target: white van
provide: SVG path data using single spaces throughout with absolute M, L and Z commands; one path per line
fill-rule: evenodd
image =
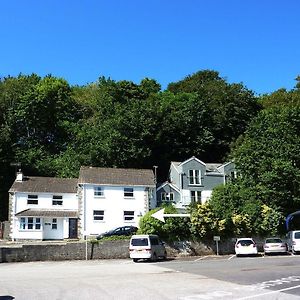
M 157 235 L 133 235 L 130 240 L 129 250 L 130 252 L 130 258 L 135 262 L 136 262 L 140 259 L 145 259 L 153 261 L 156 261 L 158 258 L 165 259 L 167 258 L 167 252 L 165 248 L 164 244 L 159 238 Z
M 300 252 L 300 230 L 296 230 L 298 231 L 289 231 L 287 235 L 287 243 L 288 251 L 292 251 L 290 252 L 295 253 Z

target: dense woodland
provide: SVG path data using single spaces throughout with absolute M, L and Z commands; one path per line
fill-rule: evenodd
M 43 78 L 35 74 L 2 78 L 0 82 L 0 187 L 0 220 L 7 220 L 7 192 L 15 177 L 15 172 L 19 163 L 25 175 L 68 177 L 77 177 L 81 165 L 105 167 L 150 168 L 157 165 L 159 182 L 166 181 L 170 161 L 182 161 L 194 155 L 205 162 L 224 162 L 230 159 L 235 161 L 240 175 L 238 180 L 216 190 L 208 207 L 200 206 L 193 209 L 201 214 L 205 210 L 209 210 L 213 215 L 215 220 L 211 228 L 220 232 L 228 230 L 232 224 L 240 224 L 239 228 L 246 228 L 259 233 L 257 222 L 263 221 L 262 215 L 277 216 L 278 224 L 270 224 L 266 221 L 265 227 L 282 226 L 282 219 L 288 213 L 300 208 L 300 85 L 297 77 L 295 88 L 289 91 L 282 89 L 267 95 L 256 96 L 253 92 L 240 83 L 229 83 L 215 71 L 204 70 L 188 76 L 180 81 L 169 84 L 166 90 L 162 90 L 160 84 L 154 79 L 145 78 L 138 84 L 126 80 L 116 81 L 109 78 L 101 77 L 96 82 L 83 86 L 70 86 L 66 80 L 49 75 Z M 192 219 L 195 233 L 201 231 L 203 220 L 196 214 Z

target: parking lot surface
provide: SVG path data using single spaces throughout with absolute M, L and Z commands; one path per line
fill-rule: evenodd
M 78 261 L 44 262 L 14 263 L 0 264 L 0 299 L 52 299 L 122 299 L 126 300 L 145 299 L 176 299 L 185 300 L 208 299 L 300 299 L 300 256 L 243 257 L 239 258 L 229 256 L 227 257 L 209 257 L 171 260 L 154 263 L 148 262 L 133 263 L 130 259 L 118 260 L 100 260 Z

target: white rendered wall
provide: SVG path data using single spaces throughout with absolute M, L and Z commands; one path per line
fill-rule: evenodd
M 147 212 L 146 209 L 145 201 L 149 201 L 148 196 L 148 191 L 146 191 L 144 187 L 134 187 L 134 198 L 124 198 L 124 187 L 108 186 L 103 187 L 104 196 L 94 196 L 94 185 L 87 185 L 89 184 L 83 186 L 83 200 L 85 204 L 83 225 L 83 229 L 86 235 L 96 235 L 120 226 L 130 225 L 134 226 L 138 226 L 139 216 L 143 215 Z M 93 211 L 96 210 L 104 210 L 104 221 L 94 220 Z M 124 211 L 134 211 L 134 221 L 124 221 Z
M 12 198 L 13 211 L 12 221 L 13 219 L 12 239 L 35 239 L 39 240 L 44 239 L 59 239 L 68 238 L 69 232 L 69 223 L 68 218 L 57 218 L 57 228 L 56 230 L 48 228 L 49 225 L 45 225 L 45 223 L 51 222 L 53 218 L 45 218 L 41 217 L 41 228 L 38 230 L 24 230 L 20 229 L 19 218 L 14 216 L 17 213 L 30 208 L 33 209 L 45 209 L 68 210 L 78 210 L 78 200 L 76 194 L 62 194 L 56 193 L 52 194 L 48 193 L 36 193 L 33 195 L 38 195 L 38 205 L 31 204 L 27 204 L 28 193 L 16 193 Z M 63 205 L 52 205 L 53 195 L 59 195 L 63 197 Z
M 78 202 L 76 194 L 64 194 L 56 193 L 52 194 L 48 193 L 30 193 L 30 195 L 38 195 L 38 205 L 32 204 L 27 204 L 27 199 L 28 193 L 16 193 L 15 197 L 16 197 L 17 201 L 16 202 L 15 213 L 17 213 L 24 210 L 29 208 L 48 209 L 59 209 L 59 210 L 63 209 L 78 210 Z M 62 196 L 63 204 L 64 205 L 52 205 L 52 200 L 53 195 L 57 195 Z

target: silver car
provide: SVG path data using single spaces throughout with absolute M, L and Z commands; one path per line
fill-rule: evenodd
M 287 253 L 287 244 L 284 242 L 279 238 L 267 238 L 264 243 L 264 247 L 263 245 L 265 255 L 273 253 Z

